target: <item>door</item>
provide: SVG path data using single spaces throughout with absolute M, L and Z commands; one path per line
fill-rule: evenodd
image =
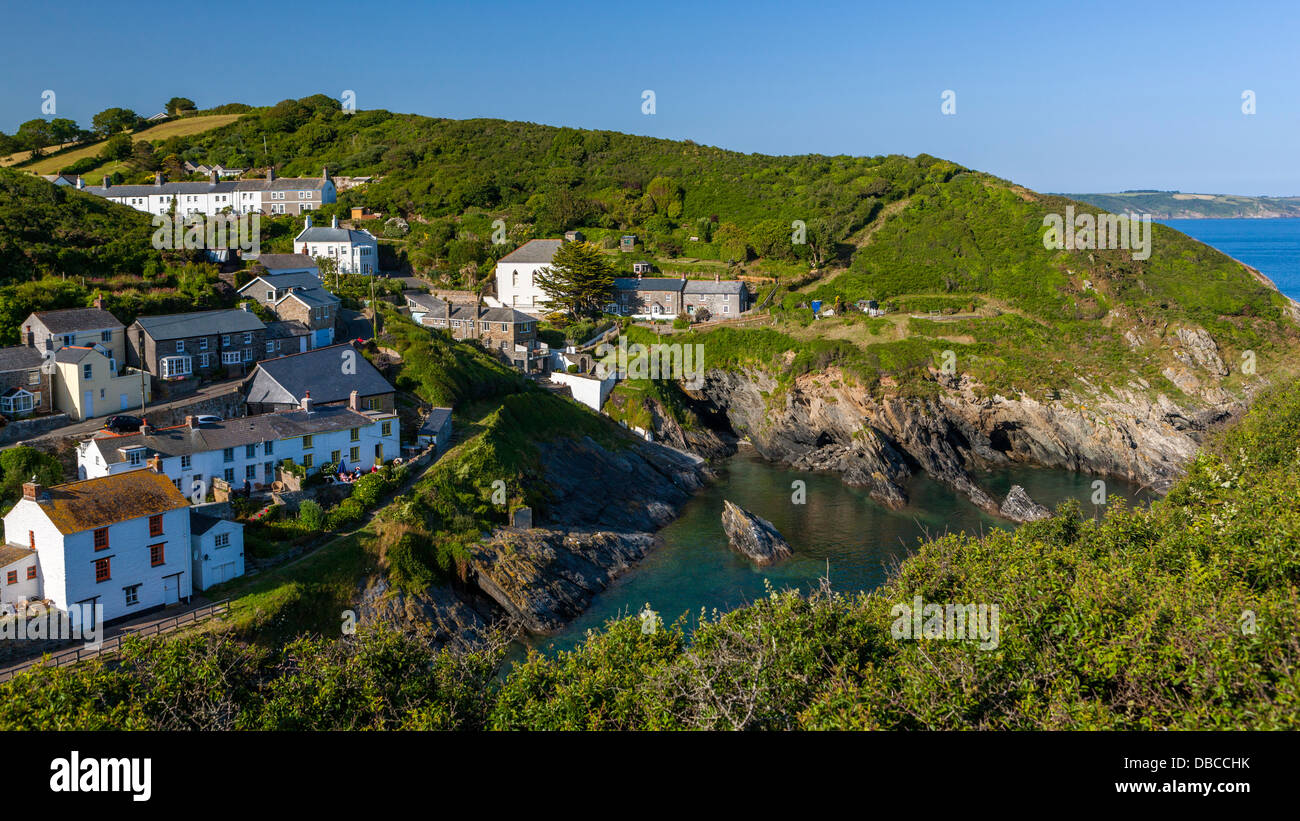
M 213 584 L 219 584 L 234 578 L 234 563 L 230 562 L 219 566 L 215 568 L 213 576 Z
M 129 408 L 129 400 L 127 394 L 120 394 L 120 410 L 124 411 Z
M 178 576 L 169 576 L 163 578 L 164 605 L 176 604 L 179 600 L 178 595 Z
M 87 390 L 84 392 L 83 417 L 88 418 L 94 416 L 94 390 Z

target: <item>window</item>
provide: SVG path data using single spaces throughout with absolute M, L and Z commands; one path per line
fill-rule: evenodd
M 94 550 L 97 551 L 109 548 L 109 538 L 108 527 L 95 529 L 93 535 Z
M 208 368 L 210 365 L 210 355 L 207 353 L 201 353 L 199 356 L 199 368 Z
M 209 344 L 209 338 L 205 336 L 199 339 L 198 350 L 203 351 L 208 350 Z
M 230 335 L 222 335 L 221 339 L 221 343 L 223 347 L 228 347 L 230 344 Z
M 133 449 L 128 454 L 128 461 L 131 466 L 139 466 L 143 464 L 144 458 L 144 449 Z
M 192 372 L 192 366 L 191 357 L 187 356 L 165 357 L 161 363 L 161 369 L 163 378 L 178 378 L 189 376 Z
M 391 436 L 391 421 L 385 421 L 381 423 L 381 434 L 383 437 L 387 437 Z
M 363 408 L 366 410 L 371 410 L 375 408 L 376 402 L 375 398 L 366 398 L 363 403 Z
M 266 341 L 266 353 L 269 355 L 273 353 L 275 344 L 274 341 Z
M 359 447 L 352 447 L 349 452 L 349 457 L 350 461 L 354 463 L 359 461 Z
M 33 530 L 29 530 L 29 544 L 31 549 L 34 550 L 36 549 L 36 540 L 35 535 Z
M 32 386 L 39 385 L 41 381 L 41 374 L 39 370 L 32 370 L 28 375 L 27 385 Z
M 257 454 L 257 448 L 256 444 L 247 444 L 245 450 L 246 458 L 255 458 Z
M 94 560 L 95 579 L 98 584 L 111 579 L 110 557 Z
M 184 492 L 183 489 L 182 479 L 178 478 L 173 479 L 173 484 L 178 491 Z
M 336 464 L 340 461 L 341 457 L 341 451 L 337 450 L 331 451 L 330 461 Z
M 163 517 L 160 513 L 149 517 L 149 536 L 154 537 L 163 535 Z
M 307 469 L 313 468 L 313 454 L 308 453 L 303 455 L 302 460 L 302 466 Z
M 313 445 L 313 435 L 305 435 L 301 438 L 303 439 L 302 446 L 304 450 L 312 449 Z
M 252 348 L 245 348 L 243 351 L 243 362 L 249 362 L 253 360 Z
M 33 564 L 27 568 L 26 577 L 29 581 L 37 578 L 37 567 Z
M 359 441 L 360 437 L 360 429 L 355 427 L 350 429 L 350 441 Z
M 245 478 L 250 482 L 255 481 L 256 477 L 256 471 L 257 467 L 256 464 L 247 464 L 245 470 Z
M 124 588 L 125 600 L 125 604 L 128 606 L 139 604 L 139 598 L 138 594 L 140 585 L 138 584 Z
M 151 566 L 156 567 L 165 564 L 164 551 L 164 544 L 160 543 L 149 546 Z
M 233 483 L 234 479 L 234 468 L 226 468 L 223 472 L 223 478 L 229 483 Z
M 264 454 L 269 455 L 273 454 L 273 441 L 265 441 L 263 448 Z
M 225 448 L 223 451 L 223 462 L 234 462 L 234 448 Z
M 110 343 L 112 340 L 112 330 L 105 330 L 101 332 L 101 342 Z
M 17 584 L 18 580 L 18 574 L 16 570 L 10 570 L 7 575 L 7 583 L 11 585 Z
M 223 364 L 239 364 L 242 360 L 240 350 L 222 352 L 222 360 Z
M 75 345 L 75 335 L 71 334 L 66 334 L 62 336 L 63 341 L 63 345 L 66 347 Z
M 93 364 L 87 363 L 82 366 L 82 376 L 83 380 L 91 380 L 93 377 Z
M 182 455 L 181 460 L 181 466 L 182 470 L 187 470 L 191 468 L 192 464 L 192 457 L 189 455 Z
M 176 353 L 180 354 L 185 352 L 185 344 L 183 340 L 178 340 L 175 344 Z
M 253 335 L 250 331 L 249 333 L 245 333 L 243 338 L 244 344 L 251 344 L 253 341 Z
M 215 547 L 219 548 L 228 547 L 229 545 L 229 533 L 220 533 L 215 535 L 214 542 Z

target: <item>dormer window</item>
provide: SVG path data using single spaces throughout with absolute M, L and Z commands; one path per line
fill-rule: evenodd
M 132 466 L 139 466 L 144 464 L 145 452 L 145 448 L 133 448 L 125 451 L 128 463 Z

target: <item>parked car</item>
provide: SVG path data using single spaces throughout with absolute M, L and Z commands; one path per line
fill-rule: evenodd
M 141 418 L 129 415 L 115 415 L 107 418 L 104 424 L 104 429 L 108 430 L 115 433 L 128 433 L 138 431 L 144 422 Z
M 215 415 L 198 415 L 195 420 L 198 425 L 221 423 L 223 421 L 222 417 Z

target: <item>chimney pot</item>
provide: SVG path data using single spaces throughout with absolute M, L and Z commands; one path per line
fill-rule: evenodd
M 210 182 L 215 185 L 218 181 L 218 173 L 215 168 L 210 171 Z
M 350 392 L 349 399 L 349 408 L 354 411 L 360 411 L 359 400 L 359 391 L 354 389 Z
M 189 429 L 193 429 L 198 427 L 197 420 L 196 416 L 192 415 L 187 415 L 185 418 L 185 424 Z
M 149 469 L 156 473 L 161 473 L 163 472 L 161 456 L 156 454 L 148 459 L 147 464 Z
M 163 182 L 163 176 L 161 172 L 155 172 L 155 186 L 161 186 Z
M 153 427 L 148 424 L 147 420 L 144 420 L 140 428 L 139 427 L 139 432 L 142 436 L 146 436 L 151 435 L 154 431 Z
M 335 214 L 332 219 L 331 226 L 333 228 L 338 228 L 338 218 Z
M 82 176 L 78 175 L 76 179 L 76 187 L 79 191 L 84 188 L 84 184 Z
M 302 400 L 301 401 L 301 409 L 305 412 L 310 413 L 312 410 L 312 401 L 310 395 L 310 391 L 306 391 Z
M 273 181 L 275 178 L 275 172 L 273 166 L 272 167 L 268 167 L 267 176 L 268 181 Z

